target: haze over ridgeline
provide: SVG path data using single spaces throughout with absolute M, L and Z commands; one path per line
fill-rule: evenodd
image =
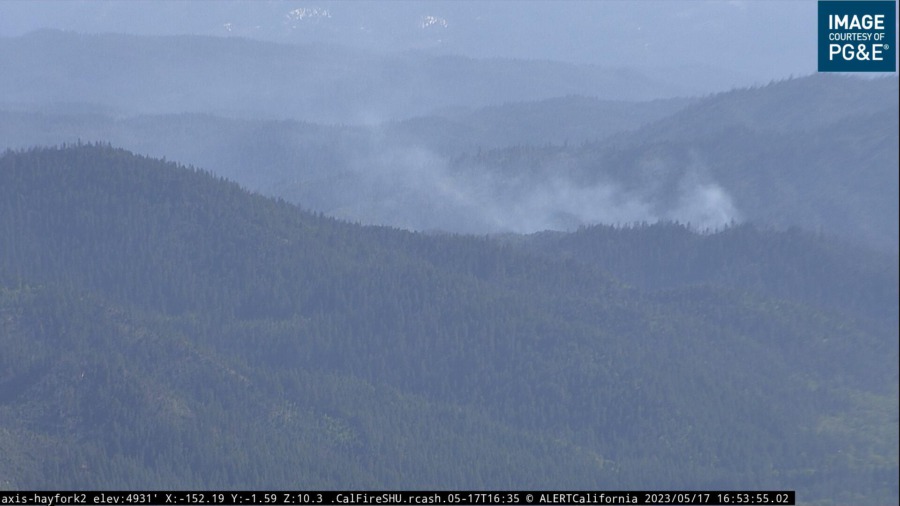
M 801 502 L 820 504 L 898 504 L 899 291 L 898 77 L 814 74 L 816 2 L 0 2 L 0 489 L 318 489 L 792 489 Z
M 271 2 L 252 7 L 239 2 L 55 3 L 5 6 L 7 21 L 0 28 L 0 62 L 7 71 L 0 78 L 0 125 L 8 148 L 82 141 L 111 141 L 122 147 L 207 168 L 262 193 L 280 196 L 308 208 L 353 221 L 414 229 L 474 233 L 572 230 L 582 225 L 675 220 L 704 231 L 746 221 L 784 228 L 793 225 L 834 234 L 881 249 L 897 251 L 898 228 L 895 182 L 897 78 L 867 81 L 827 75 L 781 80 L 813 71 L 814 23 L 796 23 L 815 16 L 815 2 L 781 2 L 758 2 L 448 3 L 444 2 L 340 3 Z M 133 32 L 144 36 L 78 32 Z M 753 52 L 732 44 L 752 42 Z M 850 159 L 859 170 L 845 170 Z
M 835 234 L 882 250 L 897 250 L 897 78 L 862 79 L 831 75 L 808 76 L 698 97 L 672 97 L 671 85 L 632 70 L 539 61 L 481 59 L 411 53 L 381 55 L 335 46 L 294 46 L 239 39 L 181 36 L 86 35 L 48 31 L 0 40 L 0 64 L 9 71 L 0 80 L 7 110 L 0 112 L 0 128 L 7 148 L 98 140 L 209 169 L 262 193 L 279 196 L 308 208 L 353 221 L 422 230 L 480 233 L 573 230 L 581 225 L 668 221 L 688 222 L 699 231 L 746 221 L 782 228 L 792 226 Z
M 738 1 L 698 2 L 692 0 L 575 2 L 521 2 L 493 1 L 463 2 L 440 0 L 389 2 L 279 1 L 262 3 L 206 1 L 65 2 L 5 2 L 0 8 L 0 36 L 19 36 L 38 29 L 49 28 L 88 33 L 127 33 L 143 35 L 198 35 L 245 38 L 292 44 L 327 44 L 385 54 L 411 51 L 434 55 L 541 60 L 634 69 L 650 72 L 671 84 L 678 83 L 686 93 L 721 91 L 733 86 L 757 84 L 794 75 L 805 75 L 816 71 L 816 0 L 766 2 Z
M 439 111 L 576 95 L 599 97 L 608 100 L 642 100 L 687 96 L 727 89 L 723 86 L 682 86 L 667 78 L 665 73 L 653 73 L 633 67 L 613 67 L 535 59 L 480 58 L 415 51 L 379 53 L 369 49 L 317 44 L 289 45 L 247 39 L 184 35 L 157 37 L 113 34 L 83 34 L 67 31 L 41 30 L 1 40 L 5 75 L 2 81 L 3 104 L 77 112 L 95 112 L 121 115 L 182 113 L 189 112 L 215 114 L 252 119 L 290 119 L 321 123 L 362 124 L 371 125 Z

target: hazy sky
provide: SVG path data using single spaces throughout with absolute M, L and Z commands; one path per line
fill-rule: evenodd
M 110 32 L 145 34 L 195 34 L 248 37 L 283 42 L 326 42 L 378 50 L 422 50 L 467 55 L 546 59 L 617 66 L 660 67 L 712 66 L 761 81 L 816 72 L 816 1 L 740 1 L 561 1 L 543 2 L 504 0 L 500 1 L 251 1 L 48 1 L 0 0 L 0 36 L 14 36 L 45 27 L 91 33 Z

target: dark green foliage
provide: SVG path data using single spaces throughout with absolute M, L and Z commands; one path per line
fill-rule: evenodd
M 896 255 L 876 253 L 823 236 L 793 228 L 783 231 L 766 231 L 749 224 L 735 225 L 713 234 L 695 234 L 684 225 L 669 223 L 618 227 L 600 226 L 585 227 L 572 234 L 548 232 L 523 237 L 511 236 L 508 240 L 550 255 L 575 259 L 613 274 L 616 278 L 644 289 L 662 289 L 701 284 L 712 284 L 746 290 L 770 297 L 795 300 L 849 316 L 863 316 L 896 326 L 898 317 L 898 268 Z
M 7 153 L 0 158 L 0 475 L 3 488 L 695 488 L 788 488 L 810 501 L 896 502 L 897 444 L 897 312 L 883 314 L 897 290 L 885 289 L 880 279 L 896 276 L 896 268 L 823 239 L 738 228 L 705 238 L 666 225 L 626 231 L 585 230 L 524 248 L 525 237 L 503 242 L 487 238 L 438 236 L 342 223 L 251 193 L 207 173 L 136 156 L 107 146 L 82 145 Z M 664 277 L 666 267 L 690 265 L 694 258 L 710 267 L 682 280 Z M 871 312 L 861 304 L 830 310 L 846 298 L 829 290 L 867 291 Z M 828 271 L 807 270 L 805 253 L 828 259 Z M 770 250 L 763 266 L 753 269 L 746 259 Z M 640 287 L 625 286 L 603 272 L 607 269 Z M 724 259 L 737 249 L 749 252 L 727 264 Z M 605 262 L 590 262 L 589 251 L 609 257 Z M 771 283 L 792 273 L 802 282 Z M 662 262 L 663 254 L 688 258 Z M 639 264 L 651 270 L 640 278 Z

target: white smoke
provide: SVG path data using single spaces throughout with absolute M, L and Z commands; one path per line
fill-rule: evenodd
M 352 188 L 342 188 L 341 193 L 354 196 L 342 205 L 339 215 L 354 221 L 420 230 L 439 230 L 467 233 L 515 232 L 528 233 L 544 230 L 571 230 L 586 224 L 627 224 L 639 222 L 676 221 L 689 224 L 696 230 L 717 229 L 740 220 L 740 214 L 727 191 L 709 176 L 709 171 L 695 160 L 686 167 L 680 167 L 657 160 L 644 166 L 645 180 L 638 185 L 607 180 L 582 185 L 564 173 L 548 176 L 556 171 L 545 171 L 532 176 L 511 175 L 490 167 L 468 167 L 463 170 L 450 164 L 445 158 L 421 147 L 384 147 L 378 154 L 358 161 L 353 169 Z

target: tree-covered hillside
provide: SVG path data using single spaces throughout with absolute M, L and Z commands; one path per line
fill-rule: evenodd
M 567 147 L 516 147 L 480 153 L 454 161 L 455 173 L 491 173 L 511 187 L 512 202 L 557 195 L 575 223 L 585 225 L 597 223 L 624 224 L 632 222 L 666 220 L 689 222 L 701 230 L 743 221 L 784 229 L 794 226 L 835 235 L 871 247 L 895 253 L 900 235 L 898 192 L 898 81 L 894 78 L 864 80 L 848 77 L 817 75 L 774 83 L 764 87 L 731 91 L 704 98 L 654 123 L 592 143 Z M 531 190 L 536 187 L 549 189 L 547 195 Z
M 704 284 L 726 286 L 767 296 L 791 300 L 852 316 L 861 316 L 896 326 L 898 322 L 898 260 L 896 255 L 873 252 L 826 236 L 809 233 L 796 228 L 780 231 L 768 231 L 751 224 L 736 225 L 711 234 L 696 234 L 683 224 L 657 223 L 618 227 L 599 225 L 582 228 L 573 233 L 544 232 L 527 236 L 510 235 L 501 238 L 548 255 L 574 259 L 598 267 L 625 282 L 649 290 L 669 289 Z
M 780 230 L 794 226 L 829 234 L 895 253 L 899 236 L 897 79 L 864 79 L 831 75 L 816 75 L 698 98 L 631 102 L 576 96 L 521 102 L 505 96 L 503 105 L 444 109 L 411 119 L 350 125 L 326 125 L 296 121 L 258 120 L 189 113 L 118 116 L 111 112 L 66 111 L 66 107 L 11 103 L 0 112 L 0 149 L 92 141 L 110 142 L 139 153 L 205 167 L 246 187 L 342 219 L 411 229 L 479 233 L 569 230 L 598 223 L 615 225 L 662 220 L 688 222 L 700 230 L 745 221 Z
M 450 235 L 432 236 L 382 227 L 362 227 L 303 211 L 295 205 L 253 194 L 209 174 L 97 144 L 8 152 L 0 158 L 0 481 L 2 488 L 600 488 L 727 488 L 796 489 L 802 503 L 897 502 L 897 328 L 854 307 L 839 313 L 797 294 L 761 291 L 749 279 L 706 277 L 707 283 L 631 287 L 616 280 L 610 266 L 516 241 Z M 897 274 L 864 253 L 833 255 L 833 267 L 852 273 L 822 280 L 818 292 L 848 285 L 883 294 L 881 281 Z M 736 232 L 693 246 L 735 248 L 758 239 Z M 792 272 L 790 251 L 773 255 L 758 272 Z M 671 253 L 666 239 L 659 239 L 657 257 Z M 762 233 L 760 241 L 792 241 Z

